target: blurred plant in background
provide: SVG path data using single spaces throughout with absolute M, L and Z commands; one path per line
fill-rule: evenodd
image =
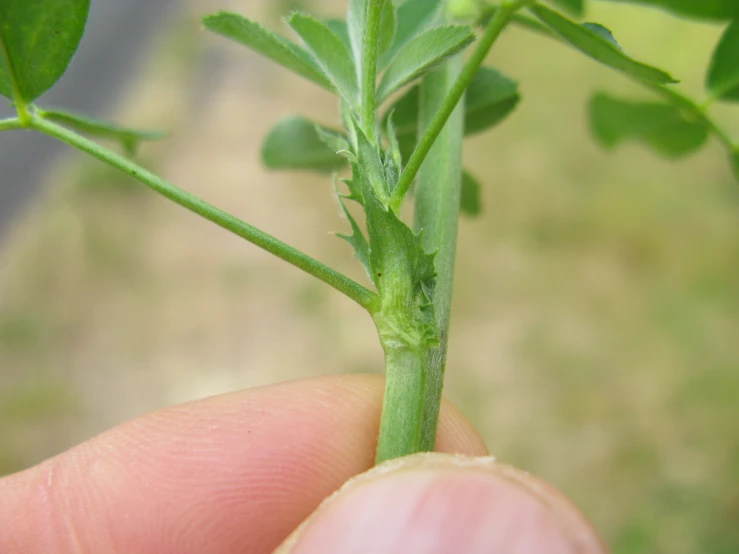
M 606 154 L 590 139 L 586 105 L 593 92 L 608 89 L 620 98 L 650 101 L 651 95 L 550 40 L 511 30 L 493 56 L 493 63 L 521 83 L 522 108 L 494 134 L 470 140 L 466 163 L 482 180 L 484 219 L 462 222 L 447 393 L 481 429 L 495 456 L 547 478 L 579 501 L 617 553 L 728 554 L 739 552 L 739 233 L 739 188 L 732 180 L 725 153 L 715 145 L 683 161 L 667 164 L 630 142 Z M 89 162 L 73 160 L 54 172 L 54 188 L 4 245 L 0 281 L 0 472 L 20 469 L 144 410 L 237 388 L 330 372 L 381 371 L 381 355 L 360 310 L 273 260 Z M 356 271 L 343 246 L 325 241 L 338 209 L 323 178 L 265 173 L 257 161 L 258 143 L 274 122 L 291 112 L 310 112 L 334 124 L 331 97 L 221 42 L 198 37 L 196 18 L 213 9 L 212 2 L 192 0 L 138 84 L 132 87 L 127 119 L 172 129 L 172 139 L 143 153 L 172 180 L 270 230 L 276 213 L 291 213 L 291 224 L 279 228 L 280 236 L 348 272 Z M 689 24 L 640 7 L 593 2 L 587 19 L 609 23 L 623 47 L 683 77 L 686 89 L 698 96 L 703 84 L 703 69 L 722 31 L 719 26 Z M 276 15 L 272 2 L 223 2 L 256 18 Z M 719 117 L 738 128 L 737 110 L 720 106 Z M 311 6 L 328 14 L 339 2 Z M 290 345 L 275 342 L 287 333 Z

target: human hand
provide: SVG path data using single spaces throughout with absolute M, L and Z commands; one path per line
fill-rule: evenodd
M 158 411 L 122 425 L 33 468 L 0 480 L 0 553 L 7 554 L 135 553 L 178 554 L 267 554 L 284 541 L 278 554 L 490 554 L 598 554 L 606 552 L 588 523 L 568 501 L 549 486 L 517 470 L 492 463 L 478 434 L 457 410 L 445 403 L 439 426 L 438 451 L 461 453 L 467 457 L 426 454 L 391 462 L 350 481 L 339 493 L 317 506 L 347 481 L 371 467 L 382 393 L 382 380 L 374 377 L 344 376 L 294 382 L 230 394 Z M 300 529 L 286 539 L 306 517 Z

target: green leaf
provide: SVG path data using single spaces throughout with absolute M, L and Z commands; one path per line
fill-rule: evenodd
M 609 0 L 613 2 L 632 3 L 664 9 L 677 15 L 700 19 L 727 20 L 739 18 L 739 3 L 735 0 Z
M 395 173 L 399 176 L 402 171 L 403 165 L 403 157 L 394 123 L 393 115 L 391 111 L 386 119 L 385 132 L 385 136 L 387 137 L 389 144 L 389 154 L 394 166 Z
M 593 24 L 580 25 L 570 20 L 550 9 L 540 5 L 535 5 L 529 9 L 546 25 L 567 42 L 596 61 L 620 71 L 639 80 L 659 84 L 677 83 L 668 73 L 654 67 L 637 62 L 625 54 L 613 39 L 610 31 L 599 25 Z
M 67 127 L 92 136 L 119 142 L 130 156 L 134 154 L 141 141 L 159 140 L 166 137 L 166 133 L 154 130 L 141 130 L 125 128 L 111 122 L 85 116 L 62 111 L 37 109 L 37 114 L 43 118 L 60 124 Z
M 468 171 L 463 171 L 461 185 L 460 210 L 465 216 L 475 217 L 481 214 L 480 184 Z
M 396 183 L 389 183 L 385 171 L 380 154 L 377 147 L 372 145 L 357 124 L 355 124 L 355 132 L 357 136 L 357 158 L 361 166 L 362 176 L 372 189 L 376 198 L 381 202 L 383 206 L 387 206 L 389 199 L 389 195 Z
M 473 41 L 475 37 L 470 28 L 466 26 L 444 26 L 425 31 L 408 42 L 400 51 L 390 64 L 382 78 L 379 86 L 378 97 L 381 102 L 400 88 L 430 71 L 447 58 L 461 51 Z
M 353 155 L 350 151 L 350 146 L 345 135 L 338 132 L 316 124 L 314 128 L 320 140 L 332 151 L 342 156 L 347 159 Z
M 364 31 L 364 23 L 367 5 L 367 0 L 349 0 L 348 10 L 346 19 L 349 37 L 351 46 L 350 50 L 359 74 L 361 71 L 362 47 Z
M 81 40 L 89 12 L 90 0 L 0 0 L 0 94 L 8 98 L 26 104 L 34 101 L 54 85 L 65 72 Z
M 392 0 L 386 0 L 383 9 L 380 21 L 380 27 L 378 45 L 378 57 L 382 57 L 390 48 L 393 44 L 397 28 L 397 13 Z
M 385 115 L 386 120 L 392 113 L 393 121 L 397 138 L 401 142 L 409 136 L 413 138 L 414 145 L 419 125 L 419 111 L 420 107 L 419 98 L 419 86 L 414 86 L 399 98 L 387 111 Z
M 328 19 L 324 21 L 325 23 L 332 32 L 338 36 L 347 49 L 347 50 L 351 50 L 351 44 L 347 25 L 345 21 L 337 19 Z
M 208 30 L 243 45 L 301 76 L 328 90 L 335 90 L 331 83 L 316 65 L 309 53 L 297 45 L 266 29 L 259 24 L 237 14 L 225 12 L 220 12 L 203 18 L 203 24 Z
M 659 103 L 624 101 L 612 97 L 604 93 L 598 93 L 592 99 L 590 105 L 590 117 L 591 129 L 595 137 L 602 146 L 610 149 L 627 140 L 640 141 L 664 157 L 671 158 L 681 157 L 696 151 L 706 143 L 710 132 L 703 123 L 689 120 L 680 109 L 668 104 Z
M 295 13 L 288 19 L 288 23 L 303 40 L 324 73 L 328 77 L 342 97 L 351 105 L 357 106 L 359 94 L 356 69 L 353 63 L 348 50 L 340 38 L 324 23 L 304 14 Z
M 467 90 L 465 104 L 465 135 L 471 135 L 485 131 L 496 125 L 506 118 L 517 106 L 520 100 L 517 83 L 494 69 L 482 66 L 476 73 Z
M 552 0 L 553 3 L 557 5 L 578 17 L 582 17 L 584 14 L 585 4 L 585 0 Z
M 472 135 L 488 130 L 503 121 L 515 108 L 520 100 L 517 83 L 494 69 L 483 65 L 476 73 L 467 90 L 465 105 L 465 135 Z M 414 87 L 405 94 L 388 110 L 388 114 L 393 113 L 397 136 L 403 159 L 407 159 L 416 143 L 416 138 L 418 129 L 419 97 L 418 87 Z
M 279 122 L 270 131 L 264 141 L 261 154 L 263 163 L 267 168 L 277 170 L 306 170 L 329 173 L 346 166 L 347 160 L 337 153 L 342 145 L 342 136 L 335 131 L 317 125 L 301 117 L 293 116 Z M 333 137 L 336 142 L 329 147 L 327 137 Z
M 346 241 L 352 246 L 355 257 L 359 260 L 371 282 L 374 282 L 370 265 L 370 251 L 368 242 L 354 218 L 344 204 L 344 199 L 337 191 L 336 194 L 343 212 L 350 224 L 352 231 L 351 235 L 337 234 L 338 237 Z
M 385 67 L 409 41 L 433 24 L 440 10 L 442 4 L 442 0 L 409 0 L 397 8 L 397 27 L 393 42 L 389 49 L 385 52 L 381 59 L 380 67 Z
M 714 53 L 707 77 L 707 88 L 715 99 L 730 101 L 739 101 L 739 19 L 729 25 L 723 35 Z
M 387 112 L 386 119 L 392 112 L 394 126 L 399 125 L 395 129 L 396 139 L 400 156 L 402 160 L 409 160 L 413 153 L 417 145 L 418 139 L 418 120 L 419 94 L 418 87 L 413 87 Z

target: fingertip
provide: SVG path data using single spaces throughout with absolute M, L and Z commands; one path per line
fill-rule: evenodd
M 469 456 L 487 456 L 489 452 L 481 435 L 462 411 L 449 401 L 445 399 L 442 403 L 439 422 L 436 445 L 436 452 L 452 454 L 463 454 Z
M 117 427 L 35 468 L 0 480 L 0 552 L 62 552 L 119 550 L 139 553 L 197 552 L 209 547 L 223 553 L 233 551 L 270 552 L 329 495 L 349 479 L 372 466 L 383 392 L 383 379 L 379 376 L 354 375 L 325 377 L 242 391 L 156 411 Z M 485 451 L 478 433 L 457 409 L 443 403 L 437 444 L 440 450 L 476 455 Z
M 508 554 L 605 554 L 605 549 L 590 525 L 577 509 L 554 490 L 530 476 L 522 477 L 521 472 L 495 464 L 492 458 L 475 458 L 437 454 L 422 454 L 384 464 L 351 481 L 326 501 L 274 554 L 369 554 L 379 552 L 386 554 L 485 554 L 491 552 L 504 552 Z

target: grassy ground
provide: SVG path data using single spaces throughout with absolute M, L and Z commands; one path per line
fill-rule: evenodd
M 645 93 L 590 60 L 515 30 L 502 43 L 490 61 L 521 82 L 524 101 L 518 113 L 492 134 L 470 140 L 466 163 L 484 182 L 484 219 L 462 223 L 447 393 L 482 429 L 491 450 L 501 459 L 542 475 L 570 494 L 589 513 L 617 553 L 727 554 L 739 551 L 739 200 L 721 149 L 715 146 L 685 161 L 666 163 L 631 145 L 606 154 L 591 143 L 584 115 L 589 94 L 602 88 L 638 98 Z M 350 303 L 287 266 L 91 163 L 73 161 L 56 173 L 51 195 L 23 222 L 2 257 L 0 281 L 0 435 L 7 438 L 0 451 L 0 472 L 20 468 L 147 409 L 233 389 L 323 373 L 381 371 L 381 356 L 370 321 Z M 334 107 L 327 95 L 236 49 L 197 34 L 197 28 L 189 18 L 148 73 L 149 81 L 132 89 L 132 104 L 120 114 L 129 121 L 150 122 L 174 129 L 172 139 L 143 153 L 169 179 L 361 279 L 347 247 L 327 233 L 342 228 L 327 180 L 310 176 L 266 173 L 258 164 L 258 142 L 273 122 L 294 111 L 334 123 Z M 698 93 L 702 69 L 720 30 L 706 26 L 688 26 L 649 11 L 597 2 L 590 17 L 610 25 L 626 50 L 682 76 L 686 90 Z M 276 25 L 272 10 L 255 1 L 235 8 Z M 213 8 L 204 0 L 194 2 L 190 13 L 204 13 Z M 739 111 L 722 113 L 739 131 Z

